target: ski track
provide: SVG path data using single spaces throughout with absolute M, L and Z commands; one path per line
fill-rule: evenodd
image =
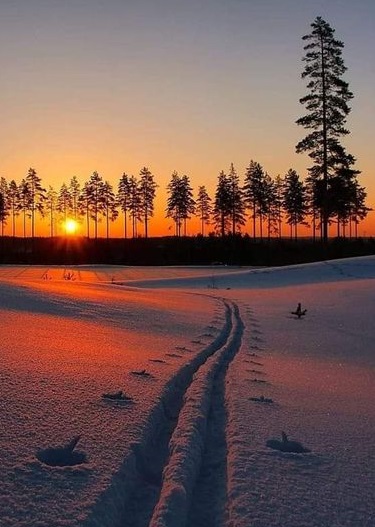
M 227 491 L 226 472 L 227 447 L 226 442 L 226 414 L 224 400 L 226 371 L 229 364 L 241 346 L 243 326 L 238 307 L 235 303 L 222 299 L 225 315 L 224 323 L 217 337 L 168 381 L 159 400 L 149 415 L 140 442 L 132 445 L 131 453 L 124 461 L 118 472 L 113 476 L 110 486 L 98 499 L 82 527 L 198 527 L 224 526 Z

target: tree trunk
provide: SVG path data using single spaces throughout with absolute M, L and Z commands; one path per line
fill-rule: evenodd
M 321 60 L 322 82 L 322 123 L 323 145 L 323 183 L 322 224 L 322 232 L 323 242 L 327 244 L 328 238 L 328 205 L 327 201 L 328 183 L 328 166 L 327 159 L 328 161 L 327 140 L 327 106 L 326 83 L 325 65 L 324 56 L 323 36 L 321 34 Z

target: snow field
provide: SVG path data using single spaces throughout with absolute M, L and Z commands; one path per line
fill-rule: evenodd
M 375 383 L 372 311 L 374 292 L 372 281 L 357 281 L 338 285 L 334 282 L 326 287 L 316 284 L 267 291 L 260 296 L 256 290 L 252 298 L 238 292 L 245 322 L 245 332 L 241 349 L 229 366 L 226 399 L 228 422 L 227 431 L 228 527 L 345 527 L 370 527 L 375 526 L 374 462 L 375 417 L 374 413 Z M 311 449 L 311 453 L 301 454 L 284 453 L 265 447 L 268 438 L 281 438 L 281 431 Z M 290 303 L 293 307 L 299 298 L 310 308 L 304 321 L 289 316 L 284 307 Z M 253 401 L 261 396 L 273 400 L 272 404 Z M 247 415 L 252 417 L 248 423 L 243 417 Z
M 375 309 L 375 257 L 364 257 L 283 268 L 218 272 L 174 269 L 171 280 L 157 280 L 158 270 L 116 269 L 120 284 L 112 283 L 113 269 L 98 268 L 74 269 L 77 280 L 63 280 L 63 269 L 54 269 L 52 279 L 42 278 L 45 268 L 0 268 L 0 330 L 2 335 L 0 381 L 0 527 L 272 527 L 374 527 L 375 366 L 373 313 Z M 87 463 L 70 467 L 49 467 L 36 459 L 37 450 L 62 445 L 81 433 L 77 449 L 87 455 Z M 283 453 L 265 447 L 270 438 L 280 438 L 282 431 L 312 451 L 304 454 Z M 121 390 L 131 397 L 129 404 L 101 400 L 101 394 Z M 308 314 L 299 321 L 290 314 L 299 301 Z M 132 373 L 146 370 L 147 376 Z

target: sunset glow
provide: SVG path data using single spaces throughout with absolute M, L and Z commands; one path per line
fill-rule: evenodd
M 66 233 L 72 235 L 77 233 L 78 227 L 78 222 L 73 219 L 67 219 L 65 222 L 64 229 Z

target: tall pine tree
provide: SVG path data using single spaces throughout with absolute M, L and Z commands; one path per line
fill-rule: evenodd
M 346 70 L 342 56 L 343 43 L 334 38 L 334 29 L 325 21 L 320 16 L 311 24 L 312 32 L 302 38 L 307 43 L 304 47 L 305 53 L 303 59 L 305 66 L 302 77 L 308 80 L 307 86 L 308 94 L 299 100 L 307 109 L 306 115 L 298 119 L 296 123 L 311 131 L 296 146 L 297 153 L 307 152 L 315 163 L 309 170 L 311 176 L 321 183 L 315 187 L 320 190 L 319 199 L 314 199 L 320 210 L 322 229 L 322 237 L 325 242 L 328 238 L 328 226 L 331 212 L 329 205 L 329 190 L 330 180 L 335 174 L 337 166 L 346 155 L 345 150 L 338 140 L 350 132 L 345 128 L 346 118 L 350 111 L 348 104 L 353 95 L 349 88 L 348 83 L 341 78 Z

